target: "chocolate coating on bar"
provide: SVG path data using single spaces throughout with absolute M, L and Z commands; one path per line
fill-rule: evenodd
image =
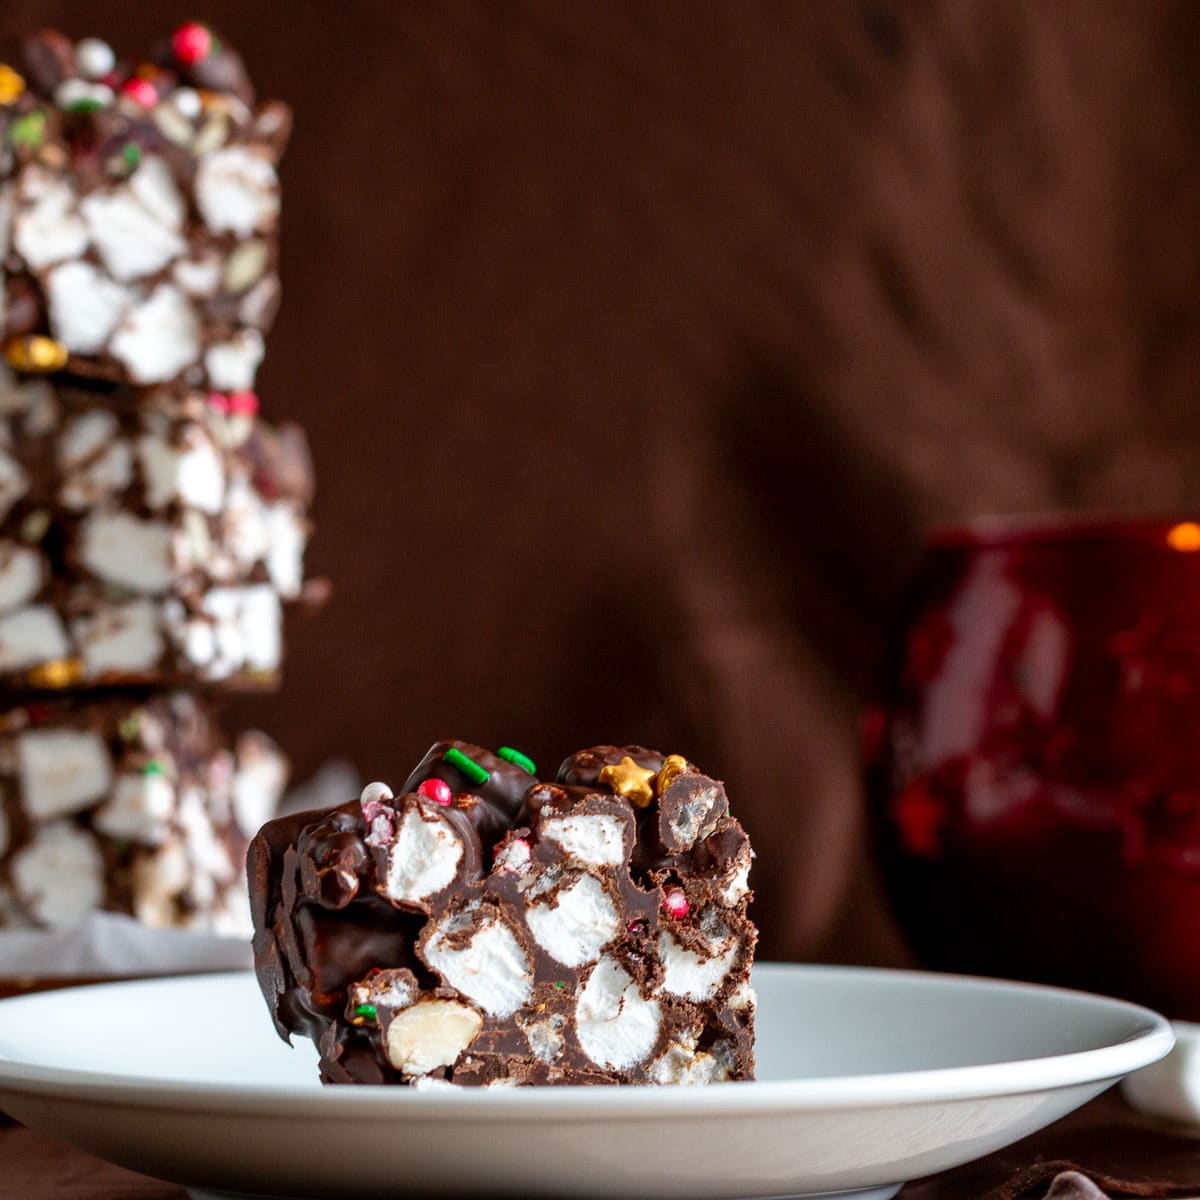
M 558 783 L 543 783 L 480 747 L 446 740 L 433 746 L 395 799 L 374 784 L 361 803 L 269 823 L 252 847 L 256 964 L 279 1033 L 301 1032 L 317 1042 L 325 1082 L 493 1085 L 628 1083 L 703 1083 L 753 1077 L 753 993 L 748 981 L 756 934 L 747 914 L 750 849 L 743 830 L 727 812 L 722 786 L 690 765 L 665 776 L 664 798 L 641 807 L 599 781 L 602 768 L 628 757 L 657 775 L 665 758 L 645 748 L 598 747 L 567 759 Z M 449 806 L 410 791 L 431 777 L 445 781 L 455 793 Z M 444 760 L 447 750 L 458 750 L 489 774 L 478 783 Z M 494 846 L 475 838 L 503 826 Z

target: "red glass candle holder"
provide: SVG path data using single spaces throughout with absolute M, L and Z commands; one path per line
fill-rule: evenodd
M 878 703 L 867 713 L 864 746 L 874 836 L 888 895 L 917 956 L 931 967 L 1057 983 L 1129 997 L 1183 1018 L 1200 1019 L 1200 523 L 1106 520 L 1031 523 L 984 522 L 936 533 L 903 606 Z

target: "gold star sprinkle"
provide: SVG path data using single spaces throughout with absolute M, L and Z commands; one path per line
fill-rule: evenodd
M 599 781 L 611 788 L 613 792 L 629 800 L 639 807 L 647 807 L 654 797 L 653 781 L 655 777 L 655 771 L 640 768 L 632 758 L 624 756 L 619 764 L 603 766 L 599 775 Z
M 681 755 L 670 755 L 665 759 L 657 777 L 657 794 L 661 797 L 676 778 L 687 771 L 688 765 L 687 760 Z
M 6 64 L 0 63 L 0 105 L 8 106 L 14 103 L 23 93 L 26 87 L 24 79 L 13 69 Z

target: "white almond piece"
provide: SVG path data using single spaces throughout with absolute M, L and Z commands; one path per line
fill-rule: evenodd
M 213 345 L 205 354 L 205 365 L 210 385 L 217 390 L 227 392 L 247 391 L 253 388 L 257 371 L 264 354 L 264 341 L 258 330 L 242 330 L 230 341 Z
M 111 797 L 93 815 L 93 827 L 110 837 L 155 846 L 163 844 L 169 836 L 176 803 L 175 786 L 163 774 L 124 774 L 118 775 Z
M 13 225 L 13 246 L 28 265 L 36 270 L 70 259 L 81 257 L 87 249 L 89 239 L 86 225 L 76 210 L 76 195 L 70 184 L 38 166 L 27 168 L 22 177 L 17 213 Z
M 562 1014 L 553 1014 L 541 1020 L 522 1021 L 521 1024 L 531 1051 L 535 1056 L 543 1061 L 552 1062 L 558 1059 L 563 1052 L 565 1041 L 563 1032 L 565 1021 Z
M 80 533 L 80 560 L 87 569 L 103 580 L 138 593 L 151 594 L 168 590 L 175 578 L 171 560 L 171 529 L 166 523 L 152 519 L 142 520 L 122 510 L 95 511 L 84 521 Z
M 28 491 L 29 481 L 27 473 L 15 459 L 0 449 L 0 520 L 4 519 L 12 508 Z
M 200 328 L 195 312 L 186 296 L 173 285 L 163 284 L 156 288 L 147 300 L 135 306 L 127 313 L 110 342 L 111 353 L 123 364 L 134 382 L 145 384 L 166 382 L 197 361 L 200 353 Z
M 626 821 L 614 815 L 596 814 L 545 818 L 540 827 L 541 836 L 559 846 L 567 856 L 586 865 L 600 867 L 613 867 L 622 865 L 625 860 L 625 841 Z
M 182 203 L 166 164 L 157 156 L 144 158 L 129 182 L 111 190 L 93 192 L 79 205 L 91 237 L 109 274 L 119 282 L 131 282 L 155 274 L 186 251 L 187 245 L 179 231 L 183 214 Z
M 270 506 L 265 513 L 268 544 L 266 563 L 269 576 L 281 596 L 286 599 L 298 597 L 303 584 L 303 564 L 307 538 L 307 523 L 288 503 L 280 501 Z
M 10 541 L 0 541 L 0 612 L 7 612 L 24 604 L 34 597 L 41 588 L 44 576 L 44 564 L 41 554 L 35 549 Z
M 93 731 L 61 729 L 32 729 L 16 736 L 16 752 L 21 802 L 26 811 L 35 822 L 76 812 L 105 795 L 111 785 L 112 771 L 110 755 L 102 738 Z
M 206 225 L 214 233 L 231 231 L 240 237 L 247 237 L 256 232 L 271 230 L 277 223 L 280 206 L 278 179 L 274 166 L 263 156 L 246 147 L 234 145 L 211 153 L 199 164 L 195 184 L 196 201 Z
M 444 922 L 427 942 L 424 953 L 427 964 L 440 975 L 446 983 L 480 1006 L 485 1012 L 498 1017 L 509 1016 L 527 1001 L 532 991 L 533 973 L 525 953 L 512 931 L 498 918 L 490 915 L 481 926 L 476 923 L 480 909 L 473 904 Z M 451 946 L 446 935 L 463 933 L 468 930 L 475 930 L 465 945 Z
M 67 821 L 53 823 L 35 831 L 34 840 L 14 854 L 8 868 L 17 897 L 35 921 L 43 925 L 60 926 L 71 924 L 102 905 L 104 899 L 103 860 L 94 838 Z
M 54 268 L 46 277 L 51 331 L 71 352 L 78 354 L 93 354 L 101 350 L 134 298 L 130 291 L 112 280 L 86 261 L 71 261 Z
M 12 671 L 26 669 L 40 663 L 67 657 L 71 650 L 64 627 L 56 611 L 48 606 L 30 606 L 0 617 L 0 671 Z
M 288 763 L 273 742 L 266 735 L 250 731 L 238 737 L 232 799 L 234 816 L 241 833 L 251 838 L 274 814 L 287 782 Z
M 151 601 L 136 600 L 101 609 L 93 616 L 77 618 L 71 625 L 71 632 L 83 661 L 87 678 L 95 679 L 111 673 L 123 675 L 148 673 L 161 662 L 165 648 L 158 610 Z
M 420 902 L 441 891 L 453 882 L 464 853 L 461 837 L 450 823 L 436 811 L 437 805 L 418 803 L 406 811 L 388 855 L 388 864 L 384 886 L 387 897 L 396 902 Z
M 462 1003 L 448 999 L 426 998 L 398 1013 L 388 1025 L 385 1044 L 388 1058 L 392 1065 L 406 1077 L 426 1074 L 438 1068 L 453 1066 L 463 1052 L 474 1040 L 482 1027 L 482 1019 L 479 1013 Z
M 630 974 L 616 961 L 606 958 L 599 961 L 592 969 L 580 993 L 576 1006 L 576 1031 L 580 1046 L 592 1061 L 609 1070 L 627 1069 L 643 1061 L 655 1046 L 659 1035 L 661 1012 L 658 1001 L 644 999 Z
M 532 935 L 539 945 L 557 961 L 568 967 L 578 967 L 599 957 L 601 951 L 617 934 L 619 927 L 619 914 L 610 896 L 592 875 L 583 874 L 545 899 L 531 905 L 526 914 L 526 921 Z
M 709 1000 L 719 991 L 735 961 L 739 950 L 739 942 L 725 929 L 726 935 L 711 956 L 705 957 L 683 946 L 667 931 L 660 933 L 658 945 L 660 959 L 664 969 L 663 991 L 697 1002 Z

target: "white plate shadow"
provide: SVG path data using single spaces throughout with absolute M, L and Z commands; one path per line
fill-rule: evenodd
M 1174 1036 L 1164 1018 L 1128 1003 L 1049 988 L 912 972 L 767 964 L 757 967 L 759 1081 L 702 1088 L 545 1088 L 419 1092 L 403 1088 L 321 1087 L 316 1078 L 314 1051 L 304 1043 L 291 1050 L 277 1039 L 253 977 L 249 972 L 99 985 L 0 1001 L 0 1107 L 17 1119 L 128 1168 L 201 1189 L 260 1196 L 354 1198 L 432 1196 L 723 1200 L 846 1193 L 862 1200 L 885 1200 L 905 1181 L 973 1160 L 1039 1129 L 1170 1050 Z

